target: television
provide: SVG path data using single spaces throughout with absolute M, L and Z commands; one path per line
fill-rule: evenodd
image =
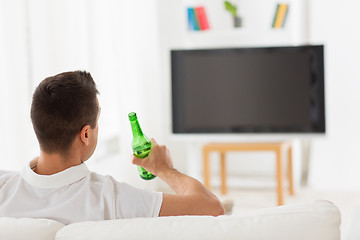
M 176 49 L 171 51 L 172 113 L 172 134 L 233 133 L 277 134 L 282 133 L 306 133 L 325 134 L 324 59 L 324 45 L 307 45 L 305 46 L 259 47 L 247 48 L 199 49 Z

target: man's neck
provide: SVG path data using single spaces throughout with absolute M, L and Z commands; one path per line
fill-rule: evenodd
M 65 170 L 71 167 L 81 164 L 83 162 L 78 158 L 70 155 L 66 156 L 56 153 L 48 154 L 50 153 L 41 152 L 40 156 L 37 159 L 37 164 L 34 168 L 33 171 L 40 175 L 52 175 Z

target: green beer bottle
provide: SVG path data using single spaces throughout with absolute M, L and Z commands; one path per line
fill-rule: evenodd
M 143 133 L 140 126 L 135 112 L 131 112 L 128 116 L 130 121 L 131 126 L 133 135 L 132 145 L 132 149 L 135 156 L 141 159 L 146 158 L 150 152 L 151 144 L 151 142 Z M 145 180 L 150 180 L 156 177 L 156 176 L 139 166 L 138 165 L 138 169 L 140 177 Z

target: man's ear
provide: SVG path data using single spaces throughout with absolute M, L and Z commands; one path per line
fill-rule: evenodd
M 80 134 L 80 138 L 81 140 L 85 145 L 89 145 L 90 141 L 89 140 L 90 132 L 89 134 L 90 126 L 91 125 L 85 125 L 81 130 Z

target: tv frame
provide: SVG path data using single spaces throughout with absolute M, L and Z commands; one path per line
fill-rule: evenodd
M 294 136 L 302 138 L 303 137 L 307 138 L 313 136 L 326 135 L 326 124 L 325 93 L 325 81 L 324 58 L 324 45 L 300 45 L 298 46 L 280 46 L 266 47 L 220 48 L 198 49 L 175 49 L 171 50 L 171 105 L 172 106 L 171 113 L 171 128 L 172 136 L 176 136 L 181 138 L 184 136 L 189 137 L 190 135 L 194 139 L 204 138 L 209 139 L 209 136 L 214 137 L 217 139 L 229 139 L 229 135 L 234 140 L 239 139 L 239 136 L 256 138 L 260 136 L 262 140 L 264 136 L 270 136 L 270 139 L 287 139 Z M 180 131 L 176 129 L 178 118 L 176 117 L 180 115 L 178 108 L 178 104 L 175 100 L 177 92 L 177 87 L 176 82 L 174 85 L 174 79 L 179 75 L 174 69 L 174 65 L 177 64 L 174 54 L 183 54 L 190 51 L 200 53 L 206 51 L 220 52 L 225 51 L 241 51 L 246 52 L 269 51 L 316 51 L 317 57 L 320 57 L 320 65 L 315 75 L 317 76 L 317 84 L 320 84 L 319 100 L 320 108 L 321 108 L 320 115 L 321 127 L 315 131 L 314 130 L 308 131 L 269 131 L 271 132 L 263 131 L 244 131 L 222 132 L 211 131 L 201 132 L 192 132 Z

